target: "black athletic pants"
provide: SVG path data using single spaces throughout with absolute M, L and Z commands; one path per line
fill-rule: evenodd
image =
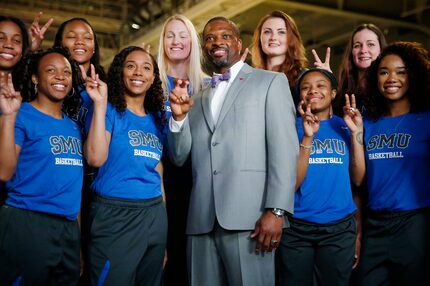
M 23 286 L 26 285 L 78 285 L 80 270 L 80 233 L 78 224 L 76 220 L 72 221 L 64 218 L 49 214 L 35 212 L 4 205 L 0 208 L 0 285 L 4 286 L 17 285 Z
M 165 206 L 161 197 L 147 200 L 123 200 L 96 196 L 90 208 L 90 234 L 88 247 L 89 251 L 89 269 L 91 285 L 117 286 L 140 285 L 156 286 L 161 285 L 164 255 L 166 247 L 167 233 L 167 218 Z
M 367 286 L 380 285 L 402 285 L 426 286 L 430 285 L 430 208 L 417 210 L 393 213 L 373 212 L 369 211 L 368 215 L 364 222 L 363 229 L 363 235 L 361 253 L 361 260 L 359 265 L 358 274 L 359 285 Z
M 346 218 L 331 224 L 316 224 L 289 218 L 290 224 L 290 228 L 284 229 L 280 246 L 277 250 L 276 257 L 276 284 L 279 286 L 310 286 L 314 285 L 314 281 L 319 285 L 335 286 L 338 285 L 348 285 L 351 273 L 355 249 L 356 233 L 356 225 L 355 220 L 351 214 Z

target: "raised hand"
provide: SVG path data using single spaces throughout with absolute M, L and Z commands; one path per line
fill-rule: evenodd
M 19 92 L 15 91 L 12 80 L 12 74 L 0 73 L 0 113 L 3 115 L 11 115 L 18 112 L 21 105 L 22 100 L 21 96 Z
M 326 51 L 325 60 L 326 61 L 322 62 L 317 53 L 314 48 L 313 50 L 312 48 L 312 53 L 314 57 L 315 60 L 314 65 L 317 68 L 323 69 L 328 71 L 331 72 L 332 72 L 330 66 L 330 55 L 331 51 L 329 46 Z
M 241 57 L 241 61 L 245 62 L 247 57 L 249 53 L 249 49 L 247 48 L 246 47 Z
M 31 39 L 31 51 L 37 51 L 41 46 L 44 36 L 45 33 L 52 23 L 54 19 L 52 18 L 49 19 L 46 24 L 41 27 L 39 26 L 40 19 L 43 13 L 39 12 L 35 17 L 29 30 Z
M 175 85 L 170 95 L 170 103 L 172 111 L 172 115 L 174 120 L 179 121 L 183 120 L 191 108 L 193 104 L 193 100 L 188 94 L 187 87 L 189 83 L 185 80 L 177 79 L 174 83 Z
M 147 53 L 150 53 L 151 49 L 151 44 L 147 43 L 147 44 L 144 42 L 143 41 L 140 45 L 140 47 L 144 49 Z
M 351 100 L 348 94 L 345 94 L 345 105 L 343 108 L 344 115 L 343 117 L 346 124 L 352 133 L 361 132 L 363 131 L 363 122 L 362 117 L 359 111 L 356 107 L 356 101 L 355 96 L 353 93 L 351 96 Z
M 320 121 L 318 117 L 311 112 L 311 106 L 309 103 L 307 106 L 303 100 L 301 102 L 300 100 L 298 107 L 298 111 L 302 118 L 302 123 L 304 134 L 304 136 L 311 137 L 312 137 L 318 132 L 320 125 Z M 305 105 L 306 111 L 305 111 L 303 107 L 304 107 Z
M 79 66 L 81 71 L 82 76 L 86 86 L 86 90 L 88 94 L 95 104 L 96 103 L 107 103 L 108 94 L 107 89 L 107 85 L 101 80 L 100 79 L 98 74 L 96 74 L 94 65 L 90 65 L 91 72 L 91 76 L 87 76 L 85 69 L 82 65 Z

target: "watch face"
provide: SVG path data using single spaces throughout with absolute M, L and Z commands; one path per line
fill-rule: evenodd
M 272 213 L 277 216 L 280 217 L 282 217 L 284 214 L 284 210 L 276 208 L 274 208 L 273 210 L 272 208 Z

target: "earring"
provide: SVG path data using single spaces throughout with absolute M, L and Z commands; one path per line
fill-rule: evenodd
M 72 87 L 72 89 L 71 93 L 70 93 L 66 96 L 70 98 L 74 96 L 75 92 L 74 87 Z
M 34 92 L 36 96 L 38 92 L 38 86 L 37 88 L 38 84 L 36 82 L 34 86 Z

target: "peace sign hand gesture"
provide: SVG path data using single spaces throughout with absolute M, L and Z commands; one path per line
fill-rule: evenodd
M 0 73 L 0 110 L 2 115 L 12 115 L 17 113 L 21 105 L 22 98 L 19 92 L 15 91 L 12 80 L 12 74 Z
M 356 101 L 355 96 L 353 93 L 351 96 L 351 101 L 348 94 L 345 94 L 345 106 L 343 107 L 344 115 L 343 117 L 346 124 L 352 133 L 362 132 L 363 130 L 363 122 L 361 114 L 357 108 L 356 107 Z
M 325 58 L 325 60 L 326 61 L 322 62 L 317 53 L 314 48 L 313 50 L 312 48 L 312 53 L 314 57 L 315 60 L 314 65 L 317 68 L 327 70 L 327 71 L 332 72 L 330 66 L 330 55 L 331 51 L 330 47 L 327 47 Z
M 39 12 L 35 17 L 29 30 L 31 39 L 31 51 L 37 51 L 41 46 L 44 36 L 45 33 L 52 23 L 54 19 L 52 18 L 49 19 L 46 24 L 42 26 L 41 28 L 39 24 L 41 16 L 42 16 L 43 12 Z
M 301 102 L 300 100 L 298 107 L 298 111 L 302 118 L 302 123 L 304 134 L 304 136 L 308 137 L 312 137 L 318 132 L 320 125 L 320 121 L 318 117 L 311 112 L 311 106 L 309 103 L 307 106 L 303 100 Z M 305 105 L 306 111 L 303 108 Z
M 90 66 L 91 72 L 91 76 L 87 76 L 86 72 L 83 66 L 81 65 L 79 66 L 84 82 L 85 80 L 86 90 L 91 99 L 93 100 L 94 104 L 100 103 L 101 104 L 106 104 L 107 102 L 108 94 L 107 85 L 101 80 L 100 79 L 98 74 L 96 74 L 94 65 L 92 63 Z

